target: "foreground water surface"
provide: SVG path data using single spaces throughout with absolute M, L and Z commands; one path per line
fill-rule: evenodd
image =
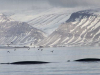
M 100 64 L 99 66 L 100 62 L 99 61 L 97 62 L 77 62 L 73 60 L 75 60 L 85 58 L 100 58 L 100 51 L 99 47 L 74 47 L 68 48 L 64 47 L 66 48 L 41 48 L 43 49 L 34 48 L 26 49 L 28 48 L 8 49 L 2 49 L 1 47 L 0 52 L 0 63 L 8 63 L 20 61 L 41 61 L 50 62 L 52 63 L 40 64 L 26 64 L 22 65 L 18 64 L 20 65 L 10 64 L 0 64 L 0 75 L 100 75 Z M 67 61 L 70 60 L 70 62 Z

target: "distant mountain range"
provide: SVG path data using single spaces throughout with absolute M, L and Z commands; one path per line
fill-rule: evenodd
M 71 15 L 71 11 L 70 13 L 65 13 L 67 12 L 62 10 L 63 12 L 52 13 L 40 15 L 39 16 L 32 19 L 26 22 L 24 22 L 16 21 L 7 16 L 3 14 L 0 14 L 0 44 L 2 45 L 14 43 L 12 44 L 17 45 L 24 45 L 32 43 L 34 45 L 39 46 L 50 47 L 54 47 L 61 46 L 59 47 L 66 46 L 100 46 L 100 14 L 100 10 L 99 8 L 97 9 L 85 10 L 74 12 Z
M 43 9 L 44 12 L 42 12 L 38 11 L 37 14 L 34 14 L 35 10 L 30 10 L 32 11 L 28 10 L 27 9 L 27 13 L 26 10 L 24 13 L 23 11 L 19 13 L 12 13 L 14 14 L 8 13 L 4 13 L 8 15 L 6 16 L 9 16 L 15 20 L 19 21 L 26 22 L 32 26 L 43 31 L 44 32 L 48 34 L 46 35 L 50 35 L 53 31 L 59 27 L 60 24 L 61 26 L 61 24 L 66 22 L 66 20 L 68 20 L 71 14 L 72 13 L 81 9 L 76 8 L 78 9 L 73 8 L 75 9 L 62 8 L 58 7 L 60 8 L 52 8 L 48 9 L 50 8 L 46 9 Z
M 100 12 L 97 8 L 97 10 L 88 10 L 80 11 L 72 13 L 70 17 L 66 22 L 67 23 L 62 24 L 51 34 L 41 42 L 37 45 L 48 46 L 52 47 L 61 46 L 100 46 L 100 14 L 99 16 Z

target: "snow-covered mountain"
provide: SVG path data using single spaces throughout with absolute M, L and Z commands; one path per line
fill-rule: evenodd
M 15 20 L 16 21 L 26 22 L 32 26 L 43 31 L 49 35 L 50 34 L 56 29 L 60 26 L 58 25 L 62 25 L 61 24 L 66 22 L 66 20 L 68 20 L 71 14 L 71 13 L 81 10 L 81 8 L 68 8 L 56 7 L 52 7 L 48 8 L 50 7 L 44 8 L 44 6 L 42 10 L 42 8 L 38 9 L 29 9 L 21 11 L 7 12 L 2 12 L 5 14 L 9 17 Z M 41 10 L 43 11 L 40 11 Z
M 40 30 L 35 28 L 31 26 L 25 22 L 23 22 L 15 21 L 3 14 L 0 14 L 0 44 L 9 44 L 13 43 L 14 44 L 26 44 L 31 43 L 35 44 L 42 40 L 42 38 L 43 40 L 45 36 L 46 37 L 45 33 Z
M 37 45 L 48 46 L 90 46 L 99 45 L 100 47 L 100 17 L 99 13 L 100 15 L 100 10 L 98 9 L 94 10 L 89 10 L 79 11 L 71 14 L 70 18 L 65 22 L 67 23 L 62 24 L 49 36 L 40 43 Z
M 60 25 L 66 22 L 66 20 L 68 20 L 71 14 L 72 13 L 77 11 L 81 9 L 72 9 L 68 8 L 70 9 L 66 8 L 52 8 L 54 9 L 50 9 L 38 15 L 36 16 L 38 17 L 36 17 L 31 20 L 27 21 L 28 23 L 29 24 L 36 28 L 41 30 L 48 34 L 49 35 L 59 27 L 59 25 Z
M 66 21 L 69 17 L 71 15 L 63 14 L 50 14 L 46 15 L 40 16 L 28 22 L 29 24 L 36 28 L 40 29 L 48 34 L 52 33 L 59 25 L 65 22 L 66 22 Z
M 10 18 L 3 14 L 0 14 L 0 44 L 7 44 L 13 42 L 13 44 L 24 44 L 33 43 L 38 45 L 39 47 L 40 45 L 47 46 L 73 46 L 94 45 L 99 45 L 99 29 L 100 11 L 99 11 L 100 9 L 90 10 L 86 10 L 75 12 L 78 10 L 72 10 L 64 8 L 60 8 L 58 11 L 58 8 L 54 8 L 54 9 L 46 11 L 46 12 L 37 15 L 36 14 L 34 18 L 33 16 L 35 15 L 32 16 L 29 16 L 29 19 L 25 22 L 15 21 Z M 49 34 L 48 35 L 48 37 L 46 37 L 45 33 Z M 31 20 L 30 19 L 30 17 L 31 17 Z M 73 12 L 75 13 L 72 13 Z M 33 17 L 33 19 L 32 18 Z

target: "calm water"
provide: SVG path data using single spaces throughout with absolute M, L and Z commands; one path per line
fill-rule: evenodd
M 72 48 L 44 48 L 41 52 L 41 48 L 40 50 L 32 48 L 30 50 L 26 49 L 16 49 L 16 51 L 13 50 L 15 49 L 0 49 L 0 63 L 4 63 L 20 61 L 44 61 L 51 62 L 53 63 L 41 64 L 25 65 L 18 65 L 4 64 L 0 64 L 0 75 L 100 75 L 100 62 L 75 62 L 74 60 L 82 58 L 100 58 L 100 51 L 99 47 L 74 47 Z M 10 51 L 10 53 L 7 53 L 7 51 Z M 70 60 L 70 62 L 66 62 L 69 60 Z M 54 52 L 51 52 L 52 51 Z

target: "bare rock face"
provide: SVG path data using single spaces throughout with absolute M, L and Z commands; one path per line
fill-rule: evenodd
M 72 14 L 68 20 L 66 21 L 67 22 L 61 25 L 49 36 L 37 45 L 48 46 L 54 46 L 52 47 L 57 46 L 93 46 L 98 45 L 99 47 L 100 43 L 100 17 L 98 13 L 99 11 L 100 13 L 100 11 L 90 10 L 84 10 L 86 11 L 81 11 L 73 13 Z

